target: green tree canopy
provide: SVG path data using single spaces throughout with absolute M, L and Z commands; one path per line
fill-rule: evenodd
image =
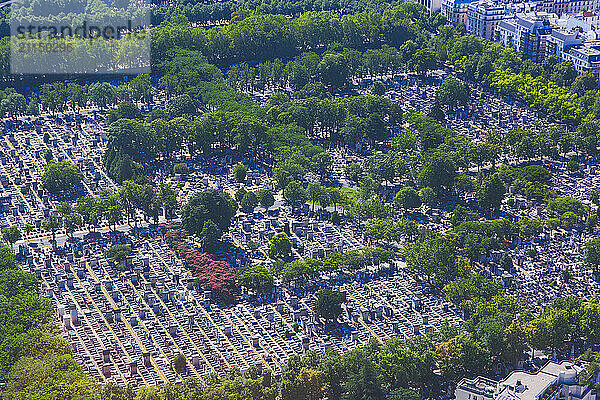
M 182 220 L 182 225 L 189 233 L 199 235 L 204 227 L 204 223 L 209 220 L 215 223 L 220 231 L 224 232 L 228 230 L 237 207 L 235 202 L 228 193 L 219 191 L 215 189 L 208 189 L 194 194 L 182 208 L 181 214 Z
M 43 187 L 51 193 L 56 194 L 60 192 L 71 191 L 77 188 L 81 183 L 83 176 L 77 167 L 73 164 L 67 161 L 58 161 L 56 162 L 50 162 L 47 166 L 41 178 Z
M 327 320 L 336 320 L 340 316 L 342 311 L 341 304 L 346 301 L 346 293 L 329 289 L 322 289 L 318 294 L 313 309 L 317 315 Z

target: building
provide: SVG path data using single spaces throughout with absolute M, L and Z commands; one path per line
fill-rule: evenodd
M 454 25 L 463 24 L 467 27 L 467 7 L 475 0 L 442 0 L 440 12 Z
M 458 384 L 455 390 L 455 396 L 456 400 L 495 400 L 495 396 L 498 386 L 498 382 L 481 376 L 479 376 L 471 380 L 464 378 Z
M 468 31 L 480 37 L 490 40 L 494 40 L 496 27 L 506 16 L 506 10 L 504 4 L 497 4 L 489 2 L 472 2 L 467 7 L 467 27 Z
M 522 371 L 514 371 L 502 381 L 498 382 L 484 377 L 479 377 L 472 379 L 462 379 L 458 384 L 455 391 L 455 400 L 563 400 L 596 400 L 596 393 L 593 389 L 593 384 L 598 381 L 598 376 L 593 377 L 586 385 L 579 385 L 576 380 L 577 376 L 583 368 L 568 361 L 564 361 L 560 363 L 549 362 L 541 369 L 535 373 L 530 373 Z
M 424 6 L 431 13 L 439 12 L 441 9 L 441 4 L 442 0 L 414 0 L 418 3 Z
M 576 31 L 561 29 L 554 29 L 546 39 L 546 51 L 545 58 L 554 55 L 558 58 L 560 62 L 564 62 L 564 54 L 568 52 L 571 48 L 583 45 L 583 37 Z
M 538 62 L 542 62 L 546 55 L 546 39 L 551 34 L 554 27 L 552 20 L 557 19 L 553 15 L 543 12 L 536 12 L 525 14 L 517 14 L 512 18 L 502 20 L 497 26 L 495 32 L 495 39 L 508 47 L 513 47 L 526 58 Z
M 563 53 L 563 61 L 572 61 L 573 64 L 578 73 L 589 72 L 597 78 L 600 78 L 600 51 L 598 48 L 589 46 L 582 46 L 570 48 L 567 52 Z
M 556 14 L 560 16 L 571 13 L 577 13 L 585 11 L 595 11 L 599 10 L 600 6 L 600 0 L 542 0 L 541 3 L 541 7 L 543 11 Z
M 539 11 L 543 11 L 542 7 L 540 2 L 532 1 L 526 2 L 509 2 L 505 4 L 507 11 L 507 15 L 514 15 L 520 13 L 529 13 Z

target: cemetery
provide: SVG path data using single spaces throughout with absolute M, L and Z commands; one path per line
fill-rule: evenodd
M 463 321 L 462 309 L 431 288 L 421 276 L 408 268 L 401 257 L 355 270 L 328 271 L 306 281 L 286 282 L 276 278 L 273 288 L 267 295 L 233 286 L 227 302 L 199 283 L 199 276 L 191 271 L 181 249 L 196 255 L 198 244 L 183 236 L 176 240 L 145 221 L 135 230 L 128 221 L 120 220 L 114 232 L 107 220 L 100 222 L 94 233 L 57 231 L 57 242 L 51 243 L 42 221 L 55 212 L 62 199 L 50 195 L 39 185 L 47 156 L 71 161 L 83 173 L 81 195 L 98 196 L 104 189 L 115 190 L 118 186 L 102 166 L 107 143 L 105 116 L 98 109 L 8 120 L 3 123 L 4 138 L 0 141 L 1 225 L 23 227 L 23 239 L 16 244 L 25 268 L 42 281 L 42 295 L 50 299 L 63 335 L 73 347 L 76 359 L 100 382 L 147 385 L 180 382 L 189 376 L 201 379 L 212 372 L 222 374 L 233 367 L 245 371 L 252 367 L 269 368 L 278 377 L 291 355 L 300 355 L 309 350 L 333 349 L 342 352 L 365 345 L 371 338 L 381 342 L 394 337 L 409 338 L 434 332 L 446 321 L 458 327 Z M 221 247 L 207 263 L 222 263 L 222 274 L 231 274 L 232 283 L 236 269 L 250 265 L 271 265 L 275 259 L 269 254 L 269 243 L 277 233 L 285 232 L 292 242 L 292 260 L 322 259 L 332 254 L 362 250 L 367 244 L 362 221 L 334 224 L 329 217 L 334 207 L 321 208 L 307 203 L 297 206 L 277 194 L 273 206 L 236 211 L 230 230 L 223 235 Z M 583 243 L 590 237 L 584 230 L 574 229 L 560 231 L 518 243 L 513 254 L 514 269 L 504 270 L 497 264 L 500 252 L 483 258 L 473 267 L 501 280 L 507 292 L 531 301 L 532 307 L 541 307 L 560 294 L 588 298 L 600 293 L 597 277 L 581 268 Z M 274 190 L 276 184 L 268 168 L 258 162 L 250 166 L 244 184 L 231 180 L 233 166 L 240 162 L 252 163 L 234 152 L 222 151 L 196 158 L 184 153 L 153 164 L 155 184 L 166 178 L 176 187 L 178 203 L 185 204 L 195 192 L 210 188 L 233 195 L 241 188 L 248 190 Z M 446 126 L 469 140 L 480 142 L 489 130 L 508 131 L 525 126 L 547 127 L 553 120 L 519 103 L 475 87 L 468 107 L 447 116 Z M 431 77 L 426 81 L 408 75 L 386 80 L 387 96 L 406 110 L 428 111 L 442 77 Z M 560 163 L 544 164 L 555 173 L 556 193 L 573 196 L 589 205 L 589 189 L 600 189 L 600 176 L 596 165 L 587 165 L 585 173 L 568 174 Z M 324 287 L 344 291 L 347 297 L 337 323 L 332 324 L 316 316 L 313 307 L 317 292 Z M 334 144 L 327 148 L 333 160 L 328 178 L 350 189 L 359 189 L 344 177 L 344 168 L 351 163 L 366 161 L 365 154 Z M 419 224 L 439 233 L 448 228 L 454 204 L 451 200 L 422 208 L 417 214 Z M 541 217 L 546 211 L 523 197 L 513 206 L 501 205 L 503 215 Z M 134 252 L 118 262 L 106 259 L 105 252 L 114 243 L 128 245 Z M 186 358 L 186 369 L 173 368 L 173 358 L 180 353 Z M 187 162 L 189 173 L 172 173 L 174 164 Z M 353 82 L 356 93 L 366 93 L 367 82 Z M 560 277 L 569 268 L 574 276 L 567 282 Z M 517 163 L 508 156 L 506 163 Z

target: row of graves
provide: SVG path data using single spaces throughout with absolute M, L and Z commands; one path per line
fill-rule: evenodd
M 38 237 L 43 233 L 41 224 L 58 203 L 66 199 L 51 196 L 41 185 L 41 177 L 45 169 L 45 153 L 50 149 L 55 160 L 61 158 L 70 161 L 78 167 L 84 177 L 80 195 L 94 195 L 106 188 L 114 188 L 115 184 L 102 168 L 102 155 L 105 149 L 106 137 L 101 125 L 101 117 L 85 112 L 75 114 L 64 113 L 59 116 L 31 117 L 5 121 L 3 138 L 0 142 L 0 226 L 23 226 L 29 223 L 33 228 L 30 233 L 23 232 L 26 238 Z M 44 143 L 44 135 L 48 137 Z
M 531 241 L 519 243 L 513 253 L 513 271 L 504 271 L 497 262 L 501 254 L 491 254 L 485 259 L 489 273 L 504 283 L 510 293 L 526 299 L 533 305 L 545 305 L 555 297 L 572 295 L 581 298 L 588 298 L 600 294 L 599 275 L 583 265 L 583 244 L 595 236 L 583 230 L 583 226 L 577 226 L 571 230 L 559 230 L 541 235 Z M 554 123 L 553 119 L 517 100 L 498 95 L 473 86 L 468 106 L 446 116 L 445 126 L 471 140 L 482 141 L 486 133 L 493 130 L 505 132 L 515 129 L 528 128 L 540 131 Z M 589 199 L 591 190 L 600 188 L 600 170 L 597 165 L 597 160 L 592 160 L 575 173 L 566 172 L 566 162 L 543 162 L 544 166 L 552 172 L 554 179 L 553 187 L 558 195 L 575 197 L 594 209 Z M 398 77 L 387 83 L 387 94 L 394 101 L 400 102 L 404 109 L 422 110 L 429 111 L 434 103 L 438 82 L 434 80 L 422 81 L 417 76 Z M 510 215 L 516 211 L 523 216 L 543 219 L 549 217 L 543 203 L 532 201 L 515 193 L 515 207 L 503 206 Z M 523 160 L 513 156 L 506 156 L 502 162 L 518 164 Z
M 42 282 L 42 294 L 51 299 L 60 321 L 63 334 L 74 347 L 76 357 L 90 374 L 101 382 L 132 383 L 149 385 L 180 381 L 188 376 L 201 378 L 212 372 L 223 373 L 234 366 L 245 372 L 252 366 L 272 369 L 276 375 L 280 374 L 290 356 L 312 350 L 334 349 L 341 352 L 363 345 L 372 337 L 382 341 L 394 337 L 409 337 L 437 329 L 444 319 L 459 325 L 461 319 L 455 307 L 443 298 L 433 294 L 397 261 L 355 272 L 341 271 L 323 275 L 309 284 L 298 282 L 287 284 L 277 283 L 272 293 L 261 297 L 245 290 L 239 290 L 232 303 L 223 304 L 210 292 L 198 286 L 194 278 L 160 237 L 140 238 L 126 232 L 117 241 L 131 245 L 135 253 L 118 263 L 106 260 L 102 254 L 115 239 L 107 236 L 68 242 L 55 250 L 47 247 L 21 246 L 19 251 L 26 269 L 35 274 Z M 317 291 L 324 287 L 347 291 L 347 298 L 342 315 L 336 323 L 329 323 L 317 317 L 311 310 Z M 179 352 L 186 357 L 186 370 L 176 371 L 172 366 L 172 360 Z
M 558 296 L 575 296 L 586 299 L 598 295 L 600 291 L 600 275 L 584 265 L 584 244 L 597 235 L 585 229 L 582 222 L 569 229 L 560 228 L 542 233 L 537 237 L 527 241 L 519 241 L 513 255 L 514 270 L 510 271 L 509 284 L 510 291 L 528 300 L 533 304 L 543 305 Z M 590 201 L 590 193 L 594 190 L 600 189 L 600 172 L 595 159 L 591 159 L 577 172 L 567 172 L 565 162 L 546 161 L 541 164 L 553 174 L 553 190 L 560 196 L 569 196 L 578 199 L 594 213 L 597 207 Z M 523 217 L 546 219 L 550 216 L 543 202 L 528 199 L 521 195 L 516 195 L 514 210 Z
M 583 203 L 592 209 L 595 208 L 590 198 L 592 191 L 596 190 L 600 190 L 600 167 L 598 164 L 598 159 L 589 157 L 585 161 L 580 159 L 580 167 L 579 171 L 573 172 L 568 172 L 566 166 L 566 162 L 556 162 L 548 163 L 547 169 L 550 170 L 554 178 L 553 189 L 561 196 L 568 196 L 577 198 Z
M 587 299 L 600 294 L 600 279 L 591 269 L 584 266 L 583 261 L 584 243 L 594 236 L 588 232 L 573 230 L 560 230 L 545 234 L 540 238 L 517 248 L 513 257 L 515 268 L 514 281 L 510 288 L 511 292 L 530 301 L 530 304 L 544 305 L 556 297 L 563 296 L 575 296 L 582 299 Z
M 444 125 L 467 139 L 477 142 L 482 141 L 486 133 L 493 131 L 507 132 L 516 129 L 527 127 L 534 129 L 543 129 L 551 125 L 554 121 L 551 117 L 526 105 L 521 101 L 503 96 L 477 86 L 471 86 L 471 95 L 467 106 L 458 106 L 451 112 L 447 112 Z M 438 70 L 435 75 L 424 79 L 414 74 L 402 74 L 392 77 L 382 77 L 387 89 L 386 94 L 392 101 L 402 105 L 403 110 L 414 110 L 427 114 L 434 105 L 438 88 L 446 74 Z M 369 93 L 371 79 L 363 82 L 354 82 L 360 94 Z
M 266 210 L 262 205 L 253 210 L 244 212 L 239 210 L 233 222 L 234 228 L 231 232 L 235 241 L 245 247 L 251 242 L 259 243 L 262 254 L 268 253 L 270 240 L 277 233 L 286 232 L 292 241 L 295 255 L 299 258 L 322 258 L 333 252 L 342 252 L 362 247 L 362 234 L 357 236 L 358 227 L 353 225 L 341 227 L 328 222 L 323 213 L 313 213 L 309 205 L 296 206 L 276 198 L 275 205 Z M 274 183 L 264 170 L 257 168 L 249 169 L 244 184 L 232 182 L 232 175 L 231 168 L 227 169 L 216 167 L 220 165 L 233 165 L 236 161 L 232 155 L 223 154 L 216 156 L 204 165 L 195 165 L 180 186 L 179 199 L 183 204 L 195 192 L 211 187 L 228 192 L 233 196 L 238 189 L 243 187 L 247 190 L 256 191 L 260 189 L 274 190 Z M 329 207 L 332 211 L 335 207 Z
M 485 91 L 478 87 L 472 87 L 471 96 L 468 106 L 453 113 L 448 113 L 446 119 L 445 126 L 453 130 L 462 136 L 472 141 L 481 142 L 489 131 L 508 132 L 512 130 L 525 128 L 540 131 L 551 125 L 554 121 L 551 117 L 526 105 L 521 101 L 501 96 L 489 91 Z
M 278 217 L 265 217 L 263 212 L 259 211 L 249 214 L 245 214 L 238 217 L 238 223 L 241 228 L 234 231 L 233 236 L 242 244 L 246 246 L 251 242 L 258 243 L 263 253 L 268 253 L 270 240 L 277 233 L 284 232 L 290 237 L 294 254 L 299 258 L 307 258 L 320 259 L 334 252 L 342 253 L 348 251 L 363 248 L 362 237 L 358 231 L 358 227 L 352 224 L 345 226 L 338 226 L 324 220 L 318 216 L 298 215 L 292 214 L 290 207 L 282 205 L 278 209 Z

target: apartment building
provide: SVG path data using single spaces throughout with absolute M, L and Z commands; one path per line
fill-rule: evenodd
M 421 4 L 432 14 L 436 12 L 440 12 L 442 0 L 416 0 L 414 1 L 420 4 Z
M 440 12 L 454 25 L 463 24 L 467 27 L 467 7 L 475 0 L 442 0 L 441 4 L 441 8 Z
M 468 31 L 480 37 L 490 40 L 494 40 L 495 36 L 496 28 L 505 17 L 506 11 L 505 4 L 488 2 L 472 2 L 467 7 L 467 27 Z
M 589 72 L 597 78 L 600 78 L 600 51 L 598 48 L 589 46 L 572 47 L 563 54 L 563 61 L 571 61 L 578 73 Z
M 541 0 L 541 6 L 542 10 L 547 12 L 556 14 L 560 16 L 571 13 L 577 13 L 587 11 L 594 11 L 599 10 L 600 4 L 600 0 Z
M 494 39 L 502 43 L 506 46 L 513 47 L 525 57 L 533 61 L 542 62 L 546 55 L 546 40 L 553 30 L 552 15 L 544 12 L 527 13 L 517 14 L 514 17 L 506 19 L 500 21 L 496 28 Z
M 552 55 L 556 56 L 560 62 L 564 62 L 564 54 L 568 52 L 572 48 L 582 46 L 584 41 L 582 36 L 576 31 L 566 29 L 562 29 L 553 29 L 550 35 L 546 36 L 546 52 L 545 57 L 548 57 Z

